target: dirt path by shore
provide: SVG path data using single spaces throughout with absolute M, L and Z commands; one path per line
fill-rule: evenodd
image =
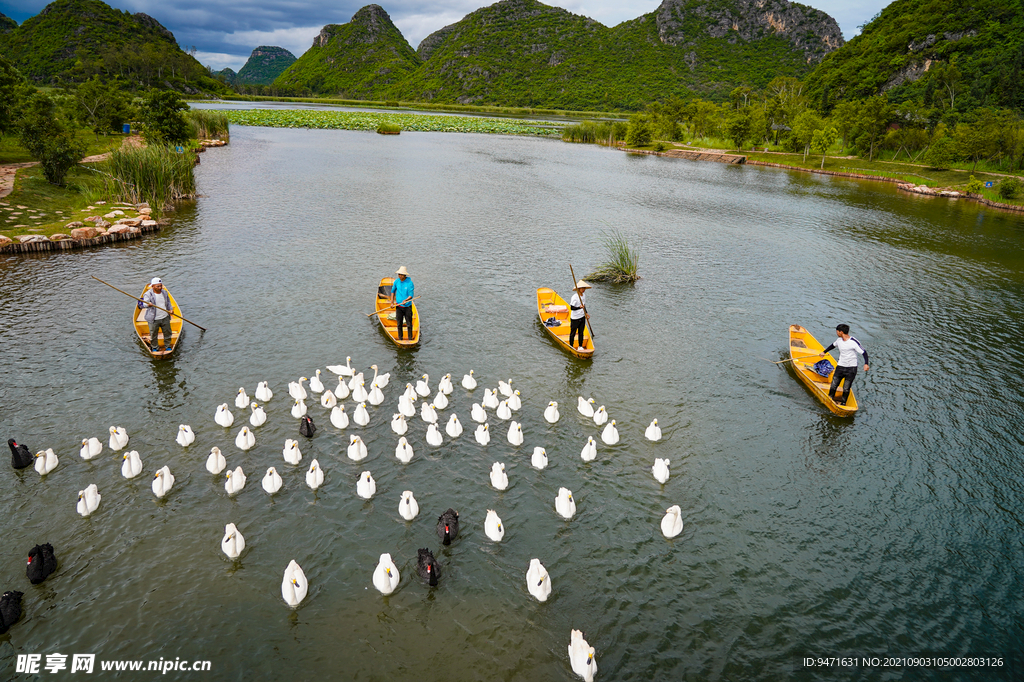
M 39 165 L 38 161 L 0 165 L 0 199 L 4 198 L 12 192 L 15 178 L 17 171 L 21 169 Z M 121 147 L 140 147 L 144 144 L 140 136 L 132 135 L 122 141 Z M 88 156 L 82 159 L 79 163 L 88 163 L 104 161 L 110 158 L 112 152 L 108 152 L 101 154 Z

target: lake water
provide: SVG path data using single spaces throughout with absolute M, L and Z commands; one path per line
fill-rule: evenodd
M 157 236 L 93 251 L 0 258 L 0 430 L 37 450 L 53 447 L 61 465 L 47 477 L 6 469 L 0 501 L 6 511 L 0 588 L 25 591 L 25 616 L 0 641 L 0 665 L 13 674 L 16 654 L 92 653 L 100 660 L 210 660 L 210 673 L 173 673 L 177 679 L 574 680 L 567 657 L 570 628 L 581 628 L 597 652 L 598 680 L 1009 679 L 1022 674 L 1022 400 L 1013 383 L 1024 371 L 1016 326 L 1024 315 L 1024 221 L 967 203 L 901 195 L 893 187 L 775 170 L 669 160 L 550 140 L 450 134 L 283 130 L 235 127 L 230 146 L 205 153 L 197 170 L 201 197 Z M 613 228 L 640 241 L 642 279 L 633 286 L 598 285 L 587 295 L 598 350 L 590 362 L 557 349 L 537 320 L 534 289 L 546 285 L 568 294 L 570 261 L 582 277 L 604 257 L 600 234 Z M 801 323 L 826 344 L 845 321 L 870 352 L 871 370 L 857 376 L 858 415 L 834 417 L 777 360 L 785 358 L 788 324 Z M 375 363 L 392 378 L 367 427 L 334 428 L 317 400 L 306 401 L 319 430 L 312 440 L 299 437 L 286 384 L 348 357 L 364 372 Z M 134 293 L 161 275 L 189 318 L 209 330 L 188 329 L 173 360 L 153 362 L 133 336 L 130 300 L 90 279 L 91 274 Z M 441 420 L 456 412 L 467 431 L 431 449 L 420 416 L 410 419 L 411 464 L 398 463 L 390 420 L 403 387 L 426 373 L 432 387 L 448 372 L 457 384 Z M 421 296 L 422 344 L 399 352 L 369 317 L 377 281 L 405 264 Z M 492 441 L 484 448 L 473 441 L 470 408 L 487 388 L 510 378 L 522 396 L 523 447 L 506 442 L 508 424 L 491 415 Z M 233 407 L 236 390 L 267 380 L 275 393 L 251 451 L 233 446 L 247 412 Z M 860 665 L 860 656 L 1002 656 L 1003 667 L 884 669 Z M 583 464 L 579 450 L 601 430 L 575 410 L 578 395 L 593 397 L 616 420 L 622 441 Z M 110 425 L 125 426 L 144 463 L 144 475 L 127 482 L 106 442 Z M 38 587 L 28 584 L 23 567 L 29 547 L 49 540 L 58 552 L 59 571 Z M 246 488 L 233 498 L 203 464 L 215 444 L 249 476 Z M 283 603 L 279 583 L 291 558 L 300 563 L 312 587 L 298 610 Z M 402 574 L 398 591 L 384 598 L 372 587 L 371 574 L 381 553 L 390 552 Z M 545 604 L 529 596 L 524 575 L 534 556 L 548 568 L 554 592 Z M 440 586 L 431 590 L 415 574 L 419 547 L 431 547 L 441 566 Z M 237 524 L 248 545 L 239 562 L 226 560 L 218 544 L 228 521 Z M 463 533 L 443 548 L 433 527 L 447 507 L 460 510 Z M 92 482 L 103 496 L 98 512 L 84 519 L 75 512 L 77 492 Z M 658 524 L 669 505 L 682 507 L 684 533 L 666 541 Z M 578 513 L 568 522 L 555 515 L 553 500 L 562 485 L 574 491 Z M 149 490 L 153 472 L 167 464 L 178 480 L 163 501 Z M 804 657 L 858 656 L 854 668 L 805 668 Z M 421 514 L 408 524 L 397 514 L 400 495 L 408 488 L 420 502 Z M 482 531 L 487 509 L 496 510 L 508 531 L 496 545 Z M 317 494 L 305 487 L 304 471 L 316 456 L 328 478 Z M 349 434 L 361 434 L 371 454 L 360 463 L 345 457 Z M 284 476 L 282 492 L 268 497 L 259 482 L 271 464 Z M 300 438 L 302 465 L 292 468 L 281 457 L 285 438 Z M 354 494 L 362 470 L 376 478 L 377 494 L 369 503 Z M 511 485 L 504 493 L 489 486 L 488 470 L 504 461 Z M 102 439 L 104 453 L 88 462 L 77 455 L 82 437 Z M 655 457 L 670 458 L 672 477 L 662 486 L 650 474 Z M 226 401 L 237 419 L 230 430 L 215 425 L 213 412 Z M 178 424 L 191 424 L 198 439 L 187 449 L 174 441 Z M 529 465 L 534 446 L 545 446 L 551 465 L 540 472 Z M 551 426 L 541 416 L 549 400 L 558 401 L 562 418 Z M 655 417 L 666 437 L 652 444 L 642 434 Z M 471 368 L 481 384 L 472 394 L 458 384 Z

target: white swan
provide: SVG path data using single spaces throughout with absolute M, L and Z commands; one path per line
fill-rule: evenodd
M 183 424 L 179 426 L 176 438 L 176 442 L 183 447 L 187 447 L 195 441 L 195 436 L 190 426 Z
M 463 428 L 457 417 L 457 415 L 453 413 L 446 425 L 446 432 L 449 437 L 456 438 L 462 434 Z
M 233 425 L 234 417 L 230 411 L 227 402 L 218 406 L 215 415 L 215 422 L 220 426 L 227 428 Z
M 351 360 L 351 357 L 346 357 L 346 365 L 330 365 L 325 368 L 338 376 L 351 376 L 353 372 L 353 369 L 350 364 Z
M 294 418 L 299 419 L 307 414 L 307 408 L 303 399 L 295 399 L 295 400 L 291 409 L 291 414 Z
M 576 505 L 571 491 L 566 488 L 560 487 L 555 502 L 555 508 L 558 514 L 564 518 L 571 519 L 576 510 Z
M 316 393 L 320 393 L 324 391 L 324 386 L 320 378 L 321 374 L 321 370 L 317 369 L 313 377 L 309 379 L 309 388 L 312 392 Z
M 244 487 L 246 481 L 246 477 L 240 465 L 232 471 L 230 471 L 226 474 L 225 489 L 228 495 L 234 495 L 240 492 Z
M 657 420 L 655 417 L 645 431 L 645 437 L 651 441 L 656 441 L 660 440 L 662 436 L 662 432 Z
M 363 403 L 367 401 L 369 395 L 364 383 L 365 382 L 360 382 L 352 391 L 351 396 L 354 402 Z
M 580 414 L 591 419 L 594 415 L 594 398 L 586 399 L 586 400 L 581 396 L 578 397 L 577 409 Z
M 283 480 L 274 467 L 269 467 L 264 477 L 261 482 L 263 489 L 269 494 L 275 494 L 280 490 L 283 484 Z
M 283 457 L 286 462 L 294 466 L 299 464 L 302 458 L 300 450 L 298 446 L 298 440 L 286 439 L 283 451 Z
M 439 390 L 433 399 L 432 404 L 435 409 L 440 409 L 442 410 L 448 407 L 449 402 L 446 396 L 443 392 Z
M 507 398 L 507 402 L 509 407 L 512 411 L 517 411 L 521 409 L 522 405 L 521 396 L 519 391 L 515 390 L 512 395 Z
M 362 372 L 360 372 L 352 375 L 348 382 L 348 387 L 351 392 L 355 390 L 357 386 L 364 383 L 364 376 Z
M 403 393 L 409 400 L 415 402 L 419 397 L 415 389 L 411 383 L 407 383 L 405 389 Z
M 155 473 L 152 483 L 152 492 L 159 498 L 163 498 L 170 490 L 174 483 L 175 479 L 168 466 L 164 466 Z
M 343 379 L 339 379 L 339 383 L 335 388 L 333 392 L 336 398 L 340 401 L 348 398 L 351 392 L 348 386 L 346 381 Z
M 550 401 L 543 415 L 546 421 L 553 424 L 557 422 L 560 416 L 558 409 L 558 403 L 554 401 Z
M 484 395 L 482 402 L 483 407 L 489 409 L 497 409 L 499 402 L 497 396 L 497 391 L 495 390 L 484 388 Z
M 226 460 L 218 447 L 215 446 L 211 448 L 211 452 L 206 461 L 206 469 L 212 474 L 216 475 L 221 473 L 226 466 Z
M 438 388 L 439 391 L 447 396 L 453 392 L 453 386 L 450 372 L 443 377 L 439 383 Z
M 90 484 L 85 490 L 79 491 L 77 506 L 77 511 L 81 516 L 85 517 L 96 511 L 102 498 L 95 484 Z
M 413 457 L 413 449 L 404 436 L 399 439 L 399 440 L 395 453 L 397 459 L 403 463 L 409 463 Z
M 273 393 L 267 381 L 263 381 L 258 383 L 254 396 L 256 400 L 265 403 L 271 400 L 273 396 Z
M 134 478 L 140 474 L 143 468 L 143 464 L 137 450 L 131 450 L 123 456 L 123 461 L 121 471 L 123 477 L 127 479 Z
M 347 449 L 347 454 L 350 459 L 354 461 L 360 461 L 367 457 L 367 449 L 365 444 L 360 437 L 356 435 L 352 435 L 350 438 L 350 443 Z
M 372 386 L 370 390 L 368 391 L 367 402 L 374 406 L 378 406 L 384 402 L 384 396 L 382 390 L 376 386 Z
M 485 533 L 489 539 L 495 542 L 501 542 L 505 533 L 505 529 L 500 518 L 498 516 L 495 511 L 488 509 L 484 525 Z
M 534 449 L 531 460 L 531 465 L 536 469 L 541 470 L 547 467 L 548 463 L 548 457 L 544 448 L 539 446 Z
M 461 383 L 464 389 L 470 391 L 474 390 L 477 386 L 477 382 L 473 374 L 474 374 L 473 370 L 470 370 L 469 374 L 464 375 Z
M 399 506 L 399 512 L 403 519 L 407 521 L 411 521 L 418 515 L 419 509 L 418 503 L 413 495 L 412 491 L 407 490 L 403 491 Z
M 422 421 L 432 424 L 436 424 L 438 420 L 437 414 L 433 404 L 423 401 L 420 414 Z
M 652 469 L 652 473 L 654 477 L 659 483 L 664 484 L 668 481 L 670 474 L 669 465 L 671 464 L 669 459 L 656 458 Z
M 408 430 L 408 425 L 404 415 L 400 413 L 394 413 L 391 422 L 391 428 L 396 435 L 404 435 Z
M 471 410 L 471 419 L 481 424 L 486 422 L 488 418 L 487 413 L 479 403 L 473 403 Z
M 490 440 L 489 428 L 487 424 L 482 424 L 477 427 L 474 435 L 477 442 L 481 445 L 487 445 Z
M 265 424 L 267 420 L 267 416 L 263 408 L 255 401 L 250 404 L 251 414 L 249 418 L 249 422 L 254 428 Z
M 283 598 L 288 605 L 294 607 L 298 606 L 306 596 L 308 592 L 308 583 L 304 574 L 300 566 L 293 560 L 291 560 L 284 572 L 281 589 Z
M 602 431 L 601 438 L 604 443 L 608 445 L 613 445 L 619 442 L 619 434 L 616 425 L 616 420 L 611 420 Z
M 508 478 L 505 469 L 504 463 L 495 462 L 492 465 L 490 472 L 490 481 L 492 486 L 499 490 L 506 490 L 508 486 Z
M 249 404 L 250 400 L 244 388 L 245 387 L 240 387 L 236 393 L 235 404 L 237 408 L 243 409 Z
M 99 455 L 102 450 L 102 444 L 98 438 L 92 437 L 81 441 L 82 446 L 80 452 L 80 456 L 84 459 L 89 460 Z
M 347 427 L 349 423 L 349 419 L 345 410 L 344 405 L 336 405 L 332 410 L 330 418 L 332 425 L 339 429 L 343 429 Z
M 364 499 L 371 499 L 376 491 L 375 481 L 369 471 L 363 471 L 360 475 L 359 481 L 357 483 L 357 492 L 358 496 Z
M 507 400 L 502 400 L 498 405 L 496 409 L 495 413 L 498 418 L 503 420 L 507 420 L 511 418 L 512 414 L 511 408 L 508 405 Z
M 245 547 L 245 539 L 232 522 L 225 525 L 225 532 L 221 542 L 221 549 L 229 559 L 237 559 Z
M 571 640 L 567 650 L 573 672 L 580 676 L 587 682 L 593 682 L 597 669 L 595 657 L 595 649 L 588 645 L 581 631 L 573 629 L 571 633 Z
M 108 446 L 109 446 L 111 450 L 117 451 L 122 449 L 127 445 L 129 437 L 124 428 L 111 426 L 108 430 L 110 434 Z
M 398 409 L 399 413 L 408 418 L 415 416 L 416 412 L 413 401 L 405 394 L 399 397 Z
M 511 377 L 507 382 L 499 380 L 498 385 L 498 390 L 503 396 L 508 397 L 513 394 L 513 390 L 511 386 L 512 380 Z
M 329 389 L 322 393 L 320 401 L 322 406 L 327 409 L 333 409 L 337 404 L 337 399 L 333 392 Z
M 251 449 L 255 444 L 255 438 L 249 428 L 244 426 L 236 437 L 235 442 L 236 447 L 244 451 Z
M 371 388 L 375 387 L 381 389 L 385 388 L 388 384 L 390 379 L 390 373 L 386 373 L 378 376 L 378 369 L 377 365 L 372 365 L 371 367 L 374 371 L 374 377 L 371 383 Z
M 45 475 L 51 472 L 57 467 L 59 460 L 51 447 L 46 450 L 35 454 L 34 469 L 41 475 Z M 138 452 L 132 451 L 137 456 Z M 141 469 L 141 461 L 140 463 L 140 471 Z M 130 476 L 125 477 L 130 479 Z
M 539 601 L 543 602 L 547 600 L 551 592 L 551 585 L 549 573 L 537 558 L 532 558 L 526 576 L 529 593 Z
M 296 400 L 304 400 L 309 396 L 305 388 L 302 384 L 308 379 L 303 376 L 296 382 L 289 382 L 288 387 L 290 396 Z
M 318 459 L 313 459 L 307 472 L 305 478 L 308 487 L 315 490 L 323 484 L 324 480 L 324 473 L 319 464 Z
M 370 419 L 366 406 L 364 402 L 360 402 L 357 407 L 353 415 L 353 422 L 360 426 L 366 426 Z
M 415 388 L 417 394 L 422 397 L 426 397 L 430 395 L 429 378 L 429 374 L 424 374 L 417 382 Z
M 681 518 L 681 510 L 678 505 L 674 505 L 666 510 L 666 514 L 661 521 L 661 528 L 663 535 L 667 538 L 672 538 L 680 534 L 683 529 L 683 522 Z
M 439 447 L 443 442 L 443 438 L 438 428 L 436 423 L 429 423 L 426 434 L 426 442 L 433 447 Z
M 400 579 L 400 574 L 389 553 L 384 553 L 380 555 L 379 562 L 373 574 L 372 580 L 376 589 L 385 595 L 391 594 L 398 586 Z
M 588 436 L 588 440 L 581 452 L 581 459 L 585 462 L 590 462 L 595 460 L 597 455 L 596 443 L 592 436 Z
M 515 446 L 520 446 L 524 442 L 524 438 L 521 424 L 513 420 L 510 425 L 507 437 L 510 443 Z
M 604 406 L 602 405 L 596 410 L 594 414 L 593 419 L 596 425 L 600 426 L 606 423 L 608 419 L 608 416 Z

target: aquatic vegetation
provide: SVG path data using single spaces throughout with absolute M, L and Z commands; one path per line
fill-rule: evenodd
M 184 113 L 191 129 L 191 137 L 195 139 L 220 139 L 225 140 L 229 139 L 229 123 L 228 118 L 222 111 L 198 109 L 191 109 Z
M 563 140 L 569 142 L 606 144 L 610 146 L 626 138 L 627 124 L 623 121 L 584 121 L 578 124 L 565 127 L 562 131 L 561 136 Z
M 639 247 L 632 247 L 627 237 L 617 230 L 603 235 L 602 242 L 608 253 L 608 260 L 598 265 L 596 269 L 584 278 L 588 280 L 617 283 L 634 282 L 640 278 L 638 273 L 639 253 Z
M 111 174 L 116 180 L 116 194 L 119 200 L 131 203 L 148 203 L 156 209 L 176 200 L 192 198 L 197 194 L 194 173 L 195 156 L 191 153 L 178 153 L 174 147 L 153 145 L 143 148 L 125 147 L 113 152 L 110 161 Z
M 375 131 L 382 125 L 396 126 L 402 131 L 477 133 L 544 136 L 557 135 L 558 131 L 554 130 L 545 122 L 477 117 L 430 115 L 390 112 L 364 112 L 297 110 L 258 110 L 227 110 L 223 111 L 230 123 L 236 125 L 287 128 L 340 129 Z
M 381 123 L 377 128 L 376 132 L 380 134 L 398 134 L 401 132 L 401 128 L 399 125 L 392 123 Z

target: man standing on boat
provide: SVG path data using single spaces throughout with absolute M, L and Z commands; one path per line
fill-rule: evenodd
M 869 368 L 869 360 L 867 352 L 856 338 L 849 335 L 850 327 L 846 324 L 840 324 L 836 326 L 837 340 L 827 347 L 820 355 L 823 356 L 834 348 L 840 350 L 840 356 L 833 377 L 828 396 L 839 405 L 846 405 L 852 385 L 858 370 L 858 354 L 864 357 L 864 371 L 867 372 Z M 843 392 L 841 400 L 836 401 L 836 393 L 839 381 L 843 380 Z
M 390 296 L 390 304 L 395 305 L 398 339 L 403 341 L 403 319 L 407 321 L 410 341 L 413 339 L 412 308 L 412 301 L 414 297 L 414 284 L 405 266 L 401 266 L 396 272 L 399 278 L 393 281 Z
M 171 334 L 170 315 L 167 311 L 171 309 L 169 297 L 163 289 L 162 280 L 156 277 L 151 280 L 151 286 L 145 293 L 143 297 L 144 305 L 140 303 L 140 307 L 146 307 L 145 318 L 149 326 L 151 351 L 156 352 L 160 350 L 158 343 L 158 332 L 163 330 L 164 346 L 168 351 L 171 346 Z
M 581 279 L 576 283 L 576 287 L 573 295 L 570 301 L 570 323 L 569 346 L 575 346 L 574 341 L 575 335 L 579 332 L 579 346 L 576 348 L 581 351 L 586 349 L 586 343 L 584 334 L 586 322 L 589 318 L 589 314 L 585 310 L 585 290 L 593 287 Z

